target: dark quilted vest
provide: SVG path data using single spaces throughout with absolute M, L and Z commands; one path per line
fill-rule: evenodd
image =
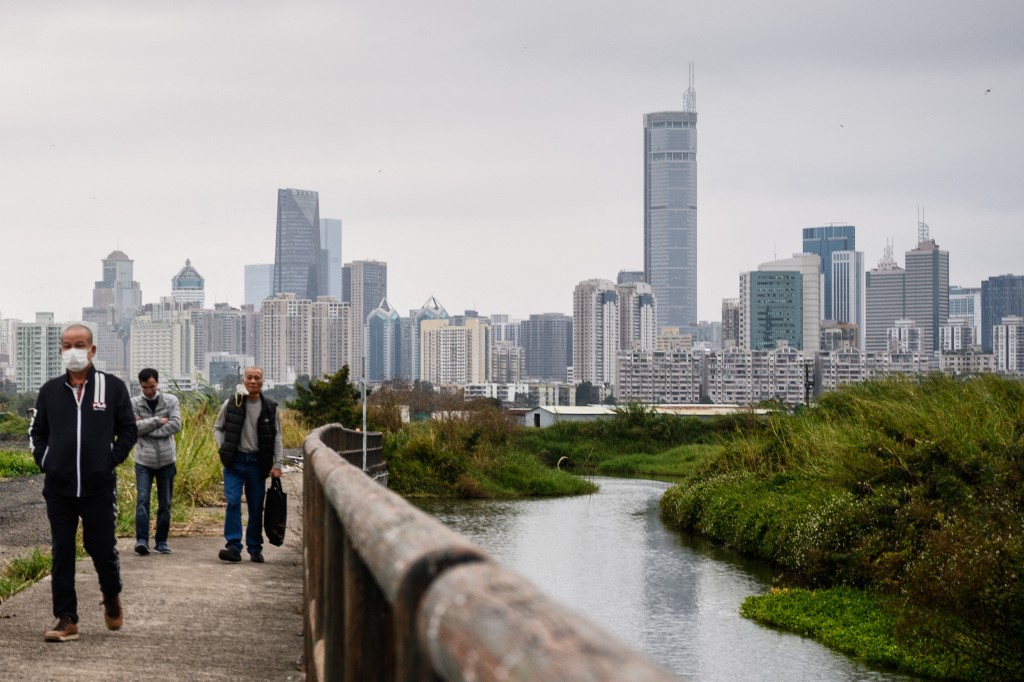
M 261 394 L 260 398 L 262 404 L 257 426 L 258 448 L 257 460 L 261 477 L 266 478 L 272 469 L 274 458 L 274 447 L 276 436 L 276 413 L 277 403 Z M 226 467 L 231 467 L 237 453 L 246 416 L 245 398 L 238 405 L 232 397 L 227 403 L 223 427 L 224 439 L 219 451 L 221 463 Z

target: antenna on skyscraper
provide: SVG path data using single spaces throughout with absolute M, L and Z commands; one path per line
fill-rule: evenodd
M 891 240 L 887 240 L 887 243 L 885 247 L 883 257 L 879 260 L 878 268 L 882 270 L 890 270 L 897 269 L 898 266 L 893 255 L 893 245 Z
M 920 244 L 930 240 L 929 227 L 923 220 L 923 208 L 918 206 L 918 243 Z
M 689 86 L 684 95 L 684 99 L 685 111 L 690 112 L 696 112 L 696 97 L 694 85 L 695 72 L 694 67 L 694 62 L 690 61 L 689 64 Z

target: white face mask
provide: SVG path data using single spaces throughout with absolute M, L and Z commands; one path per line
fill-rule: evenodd
M 66 370 L 73 372 L 78 372 L 82 371 L 88 367 L 90 362 L 88 355 L 89 353 L 88 349 L 73 348 L 65 350 L 61 354 L 62 361 Z

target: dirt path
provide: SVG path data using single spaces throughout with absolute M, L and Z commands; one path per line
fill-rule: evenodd
M 39 545 L 48 548 L 50 544 L 50 530 L 46 514 L 45 503 L 42 496 L 43 476 L 41 474 L 29 477 L 0 480 L 0 565 L 12 558 L 26 554 L 33 547 Z

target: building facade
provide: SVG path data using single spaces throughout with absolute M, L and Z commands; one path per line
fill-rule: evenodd
M 332 296 L 338 301 L 343 301 L 342 272 L 343 265 L 342 256 L 342 223 L 341 219 L 320 218 L 320 240 L 322 251 L 326 260 L 322 265 L 325 269 L 326 289 L 322 294 Z
M 993 352 L 993 326 L 1001 324 L 1004 317 L 1024 315 L 1024 276 L 1008 275 L 991 277 L 981 283 L 981 328 L 982 350 L 986 352 Z
M 865 281 L 865 340 L 864 351 L 871 353 L 887 351 L 887 330 L 894 326 L 896 320 L 906 318 L 906 271 L 894 262 L 892 245 L 887 245 L 884 254 L 877 267 L 866 274 Z
M 205 299 L 204 279 L 192 265 L 188 258 L 185 264 L 171 280 L 171 299 L 181 307 L 188 307 L 203 308 Z
M 947 322 L 949 297 L 949 254 L 939 248 L 935 241 L 929 238 L 926 225 L 919 223 L 919 242 L 916 248 L 906 253 L 906 294 L 905 317 L 914 320 L 921 330 L 922 352 L 928 353 L 937 351 L 940 347 L 939 328 Z
M 559 313 L 530 314 L 528 319 L 522 321 L 520 326 L 521 342 L 525 355 L 525 368 L 526 376 L 533 380 L 562 382 L 569 381 L 568 373 L 572 363 L 574 330 L 572 316 Z

